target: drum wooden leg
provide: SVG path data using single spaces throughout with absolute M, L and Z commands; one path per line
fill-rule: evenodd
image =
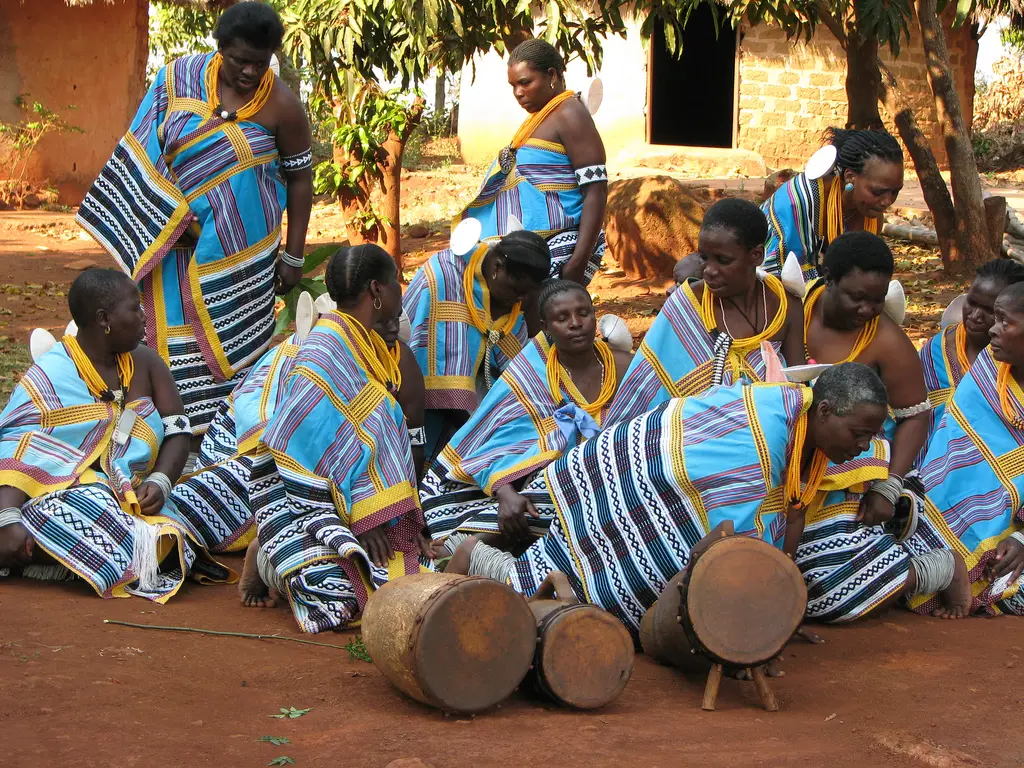
M 708 674 L 707 680 L 702 703 L 702 709 L 706 711 L 714 711 L 716 701 L 723 672 L 723 668 L 721 664 L 713 664 Z
M 763 708 L 767 711 L 778 711 L 779 708 L 775 697 L 769 685 L 764 673 L 763 667 L 757 666 L 748 670 L 756 686 Z

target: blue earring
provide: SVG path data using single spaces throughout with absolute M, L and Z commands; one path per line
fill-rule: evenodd
M 854 189 L 854 185 L 851 183 L 847 183 L 844 187 L 844 191 L 848 192 L 852 192 Z

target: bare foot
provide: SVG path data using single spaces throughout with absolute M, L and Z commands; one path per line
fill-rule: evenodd
M 806 625 L 801 625 L 796 632 L 796 636 L 800 637 L 811 644 L 824 644 L 825 640 L 819 635 L 811 631 Z
M 784 677 L 785 673 L 781 666 L 782 655 L 779 655 L 762 666 L 765 676 L 771 678 L 777 678 Z M 753 677 L 749 670 L 745 668 L 740 668 L 732 671 L 731 674 L 736 680 L 747 681 L 752 681 Z
M 258 540 L 254 539 L 247 549 L 242 572 L 239 581 L 239 592 L 242 605 L 247 607 L 272 608 L 277 604 L 272 592 L 261 578 L 257 564 L 257 553 L 259 546 Z
M 970 582 L 965 562 L 959 553 L 955 552 L 953 554 L 955 561 L 953 579 L 949 586 L 939 594 L 939 600 L 944 606 L 932 612 L 932 616 L 949 619 L 957 619 L 969 616 L 972 603 L 972 595 Z

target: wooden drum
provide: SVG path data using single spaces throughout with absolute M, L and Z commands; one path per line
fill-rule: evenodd
M 362 637 L 374 664 L 393 685 L 418 701 L 450 712 L 469 713 L 485 710 L 509 696 L 524 679 L 533 658 L 536 642 L 536 621 L 525 600 L 507 585 L 490 579 L 443 573 L 422 573 L 391 580 L 371 595 L 362 614 Z
M 627 685 L 634 666 L 635 653 L 631 637 L 621 622 L 608 612 L 594 605 L 580 604 L 572 593 L 565 575 L 555 572 L 544 584 L 556 583 L 558 599 L 540 599 L 547 591 L 543 585 L 529 605 L 537 621 L 537 645 L 531 679 L 535 688 L 544 695 L 565 706 L 581 709 L 592 709 L 604 706 L 618 697 Z

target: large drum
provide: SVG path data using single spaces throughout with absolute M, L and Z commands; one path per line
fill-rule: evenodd
M 509 696 L 525 677 L 533 658 L 536 642 L 536 619 L 524 599 L 505 584 L 485 578 L 439 573 L 422 573 L 391 580 L 371 595 L 362 614 L 362 637 L 374 664 L 392 684 L 416 700 L 449 712 L 471 713 L 485 710 Z
M 579 603 L 573 594 L 565 575 L 557 572 L 548 577 L 529 605 L 537 621 L 538 640 L 531 677 L 534 687 L 543 694 L 565 706 L 581 709 L 592 709 L 604 706 L 618 697 L 628 682 L 634 666 L 635 653 L 631 637 L 620 621 L 597 606 Z M 544 599 L 549 592 L 548 586 L 553 586 L 558 599 Z

